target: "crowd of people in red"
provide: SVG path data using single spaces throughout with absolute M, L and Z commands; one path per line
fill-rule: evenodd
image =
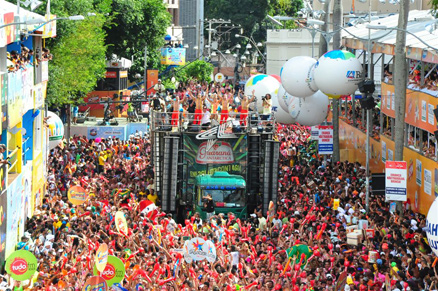
M 369 211 L 365 207 L 365 169 L 359 164 L 346 161 L 334 163 L 317 155 L 314 142 L 310 140 L 309 129 L 300 126 L 278 126 L 277 137 L 281 144 L 281 157 L 279 163 L 279 191 L 275 211 L 267 213 L 258 208 L 246 219 L 238 220 L 231 214 L 215 214 L 208 220 L 202 220 L 197 213 L 178 223 L 171 215 L 159 211 L 160 202 L 153 190 L 153 168 L 150 163 L 151 145 L 148 134 L 132 136 L 128 142 L 109 137 L 98 142 L 81 137 L 75 137 L 70 145 L 52 150 L 49 159 L 49 192 L 27 224 L 27 231 L 16 248 L 32 251 L 38 259 L 38 273 L 30 280 L 16 283 L 7 274 L 0 286 L 5 290 L 81 290 L 85 282 L 93 273 L 95 255 L 100 245 L 107 243 L 110 253 L 123 261 L 125 273 L 120 283 L 112 286 L 113 290 L 358 290 L 436 290 L 437 277 L 436 261 L 427 242 L 425 231 L 425 217 L 406 209 L 403 216 L 391 212 L 383 196 L 371 195 Z M 199 237 L 214 243 L 217 256 L 215 262 L 201 261 L 186 262 L 180 252 L 186 239 Z M 82 185 L 89 192 L 89 199 L 80 207 L 69 202 L 66 192 L 72 185 Z M 117 211 L 122 211 L 127 221 L 128 233 L 124 235 L 117 231 L 114 219 Z M 148 199 L 157 204 L 158 210 L 153 216 L 139 210 L 139 205 Z

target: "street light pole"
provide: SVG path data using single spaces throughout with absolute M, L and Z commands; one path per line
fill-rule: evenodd
M 366 210 L 368 214 L 369 208 L 370 185 L 369 177 L 370 151 L 370 134 L 371 134 L 370 130 L 371 124 L 370 126 L 371 119 L 370 117 L 371 109 L 367 109 L 366 112 L 366 116 L 367 120 L 366 125 L 366 135 L 367 133 L 366 140 Z M 370 80 L 372 80 L 374 76 L 371 76 L 371 29 L 369 29 L 368 32 L 368 43 L 367 48 L 368 60 L 368 64 L 367 75 Z M 371 23 L 371 0 L 369 0 L 369 23 Z

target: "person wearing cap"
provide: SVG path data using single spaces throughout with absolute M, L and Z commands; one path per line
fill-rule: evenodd
M 161 79 L 158 79 L 157 85 L 156 83 L 154 86 L 154 90 L 160 95 L 162 95 L 166 89 L 164 85 L 162 84 Z

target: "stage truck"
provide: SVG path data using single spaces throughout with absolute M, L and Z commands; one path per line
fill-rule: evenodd
M 277 201 L 278 182 L 279 143 L 274 140 L 275 121 L 261 121 L 256 114 L 247 118 L 247 126 L 236 121 L 232 121 L 219 125 L 213 121 L 212 125 L 204 127 L 192 124 L 193 117 L 174 113 L 151 112 L 150 124 L 153 153 L 153 163 L 155 174 L 155 189 L 158 194 L 163 211 L 175 214 L 179 221 L 185 219 L 188 213 L 199 212 L 202 218 L 206 218 L 204 198 L 208 193 L 212 196 L 216 213 L 233 213 L 236 217 L 247 218 L 259 204 L 265 214 L 271 201 Z

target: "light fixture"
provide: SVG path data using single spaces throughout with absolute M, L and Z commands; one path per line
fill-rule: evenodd
M 244 53 L 244 54 L 249 55 L 250 53 L 247 49 Z
M 231 53 L 229 49 L 228 48 L 225 52 L 225 54 L 230 54 Z
M 382 25 L 373 25 L 367 24 L 366 27 L 368 29 L 383 30 L 389 29 L 387 28 L 389 27 Z
M 246 60 L 247 59 L 246 56 L 243 55 L 241 58 L 241 60 Z
M 198 46 L 194 46 L 193 48 L 194 50 L 198 50 L 199 49 Z
M 238 43 L 235 47 L 238 49 L 242 48 L 241 47 L 240 43 L 239 45 Z
M 88 11 L 87 16 L 96 16 L 96 13 L 89 12 Z
M 235 34 L 235 37 L 238 38 L 241 36 L 239 34 Z
M 185 44 L 184 47 L 185 48 L 187 49 L 188 47 L 189 49 L 189 45 L 187 44 Z
M 318 1 L 322 4 L 325 4 L 326 1 L 324 0 L 320 0 Z
M 72 15 L 74 16 L 69 16 L 68 19 L 71 20 L 76 21 L 80 20 L 84 20 L 85 19 L 84 16 L 80 15 Z
M 252 47 L 250 43 L 249 42 L 246 46 L 247 49 L 251 49 Z
M 237 58 L 238 55 L 235 53 L 234 52 L 233 57 Z
M 214 50 L 211 54 L 211 56 L 216 56 L 217 55 L 215 51 Z
M 210 45 L 207 44 L 206 46 L 205 44 L 205 48 L 210 48 Z
M 325 22 L 320 20 L 314 19 L 307 19 L 307 24 L 314 25 L 324 25 L 325 23 Z
M 264 45 L 260 42 L 258 42 L 257 45 L 257 47 L 262 47 Z

